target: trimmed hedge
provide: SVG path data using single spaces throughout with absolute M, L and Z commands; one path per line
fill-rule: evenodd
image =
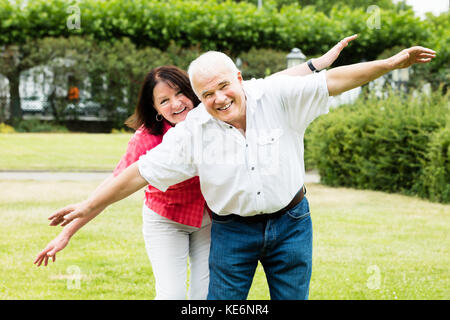
M 433 201 L 446 202 L 450 202 L 450 127 L 448 124 L 447 126 L 435 131 L 430 138 L 430 141 L 421 178 L 421 184 L 420 195 L 428 198 Z
M 108 41 L 115 38 L 128 37 L 138 46 L 150 46 L 165 50 L 173 40 L 180 47 L 198 46 L 204 50 L 216 49 L 235 54 L 248 51 L 252 48 L 267 48 L 288 51 L 294 47 L 300 47 L 306 55 L 315 55 L 325 52 L 341 38 L 358 32 L 360 36 L 353 49 L 348 51 L 341 57 L 342 61 L 359 61 L 363 58 L 372 60 L 386 48 L 395 45 L 409 46 L 423 41 L 431 36 L 426 23 L 415 16 L 412 10 L 397 12 L 393 10 L 380 10 L 380 28 L 371 28 L 366 21 L 375 13 L 367 13 L 364 9 L 334 8 L 328 16 L 310 6 L 303 8 L 297 5 L 286 6 L 278 10 L 274 2 L 265 3 L 263 9 L 258 10 L 255 5 L 244 2 L 218 2 L 214 0 L 198 1 L 174 0 L 136 0 L 132 1 L 124 0 L 81 0 L 71 3 L 64 0 L 35 0 L 22 4 L 13 5 L 7 0 L 0 0 L 0 45 L 26 42 L 31 39 L 76 35 L 92 35 L 95 39 Z M 72 30 L 67 27 L 67 22 L 72 13 L 69 8 L 72 4 L 80 8 L 81 28 Z
M 429 197 L 433 200 L 450 201 L 448 190 L 450 182 L 448 176 L 448 139 L 443 137 L 449 130 L 438 131 L 448 123 L 450 93 L 445 95 L 436 92 L 428 96 L 424 94 L 415 97 L 411 94 L 407 97 L 398 94 L 390 94 L 388 98 L 381 99 L 371 96 L 358 100 L 355 104 L 342 106 L 319 118 L 311 125 L 306 134 L 307 142 L 306 154 L 309 158 L 309 164 L 315 164 L 319 171 L 323 183 L 334 186 L 343 186 L 356 188 L 380 190 L 388 192 L 398 192 Z M 430 138 L 434 132 L 440 132 L 436 137 Z M 438 169 L 442 164 L 447 165 L 446 169 Z

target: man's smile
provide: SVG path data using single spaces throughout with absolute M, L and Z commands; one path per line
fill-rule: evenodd
M 233 102 L 231 102 L 229 103 L 223 107 L 216 109 L 220 111 L 224 111 L 228 109 L 229 109 Z

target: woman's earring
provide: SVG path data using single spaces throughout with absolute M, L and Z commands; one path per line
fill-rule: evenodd
M 156 117 L 156 121 L 160 122 L 164 119 L 163 118 L 161 114 L 157 114 Z

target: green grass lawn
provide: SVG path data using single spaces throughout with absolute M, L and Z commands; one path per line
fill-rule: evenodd
M 109 171 L 113 169 L 125 151 L 132 134 L 97 134 L 75 133 L 20 133 L 16 134 L 0 134 L 0 148 L 1 152 L 0 161 L 0 170 L 45 170 L 62 171 L 81 170 L 85 171 L 94 170 L 104 170 Z
M 314 234 L 313 271 L 310 290 L 310 299 L 450 299 L 450 206 L 430 202 L 412 197 L 379 192 L 327 187 L 311 183 L 307 195 L 311 206 Z M 47 217 L 55 210 L 65 205 L 85 199 L 100 181 L 79 182 L 59 181 L 0 181 L 0 215 L 2 230 L 0 234 L 0 299 L 153 299 L 155 295 L 152 270 L 145 251 L 142 233 L 141 210 L 143 195 L 142 191 L 112 206 L 76 234 L 68 247 L 58 254 L 56 262 L 45 268 L 33 265 L 34 258 L 59 231 L 61 227 L 49 227 Z M 0 134 L 0 170 L 112 170 L 124 152 L 131 134 Z M 263 270 L 259 266 L 248 299 L 270 299 Z
M 311 207 L 314 232 L 314 247 L 313 270 L 310 291 L 310 299 L 450 299 L 450 248 L 449 244 L 450 206 L 432 203 L 415 198 L 378 192 L 326 187 L 312 184 L 307 187 Z M 49 227 L 46 217 L 56 209 L 69 203 L 82 200 L 93 190 L 99 181 L 83 182 L 64 182 L 0 181 L 0 216 L 2 220 L 2 231 L 0 235 L 0 299 L 153 299 L 155 295 L 152 269 L 147 257 L 141 232 L 142 224 L 141 219 L 142 191 L 111 207 L 75 235 L 68 247 L 58 254 L 55 263 L 50 262 L 48 267 L 37 268 L 33 263 L 35 256 L 59 231 L 61 227 Z M 248 299 L 270 299 L 263 271 L 259 266 Z

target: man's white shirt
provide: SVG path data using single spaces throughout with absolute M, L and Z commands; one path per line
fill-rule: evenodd
M 161 144 L 149 151 L 139 159 L 139 170 L 141 175 L 153 186 L 163 191 L 173 185 L 199 175 L 202 193 L 210 209 L 218 215 L 236 214 L 244 216 L 275 212 L 287 205 L 303 185 L 305 177 L 303 136 L 308 125 L 317 117 L 328 112 L 329 95 L 326 82 L 326 71 L 304 77 L 274 76 L 264 79 L 244 81 L 243 85 L 246 98 L 246 129 L 245 136 L 236 128 L 211 116 L 202 104 L 190 111 L 185 120 L 177 125 L 166 133 Z

